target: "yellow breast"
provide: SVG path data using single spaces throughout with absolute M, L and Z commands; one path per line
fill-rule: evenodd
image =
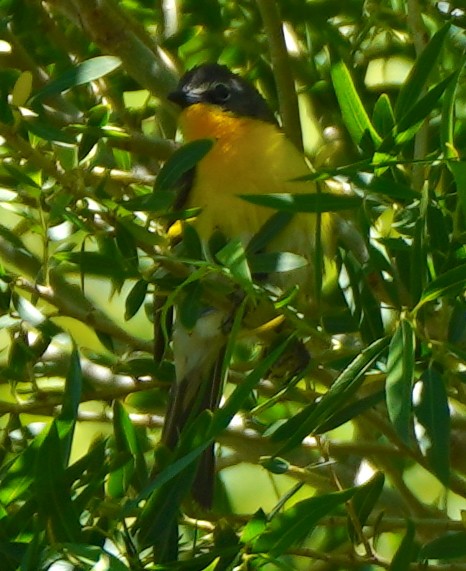
M 214 138 L 216 142 L 211 151 L 197 164 L 195 180 L 188 199 L 187 207 L 198 207 L 202 209 L 194 224 L 202 239 L 207 240 L 216 229 L 229 238 L 239 237 L 246 244 L 274 212 L 272 209 L 253 205 L 241 199 L 239 195 L 249 194 L 294 193 L 314 192 L 313 183 L 292 183 L 292 179 L 309 173 L 309 169 L 303 156 L 275 125 L 250 118 L 239 118 L 208 104 L 195 104 L 184 110 L 179 121 L 186 141 L 204 138 Z M 298 214 L 269 247 L 269 250 L 294 252 L 309 258 L 311 254 L 315 228 L 315 216 L 308 214 Z

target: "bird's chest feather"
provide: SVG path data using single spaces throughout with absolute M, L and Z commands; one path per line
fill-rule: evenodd
M 195 105 L 184 111 L 181 123 L 185 138 L 187 141 L 203 138 L 213 138 L 215 142 L 213 148 L 197 165 L 194 183 L 188 198 L 188 206 L 203 209 L 196 219 L 196 228 L 203 239 L 207 239 L 217 229 L 229 238 L 239 237 L 246 243 L 256 233 L 273 213 L 271 209 L 250 204 L 242 199 L 240 195 L 274 193 L 299 191 L 290 180 L 308 172 L 304 159 L 278 129 L 274 125 L 247 118 L 237 118 L 203 105 Z

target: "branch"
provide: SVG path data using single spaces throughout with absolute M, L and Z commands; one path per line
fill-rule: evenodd
M 69 283 L 57 272 L 50 271 L 50 276 L 53 287 L 46 286 L 37 284 L 23 277 L 16 279 L 15 286 L 32 294 L 56 307 L 62 315 L 74 318 L 100 332 L 109 335 L 135 350 L 152 353 L 153 343 L 133 336 L 116 324 L 100 310 L 96 309 L 84 295 L 79 287 Z
M 423 22 L 422 13 L 418 0 L 407 0 L 407 23 L 410 28 L 417 59 L 424 49 L 428 42 L 428 34 Z M 414 139 L 414 150 L 413 157 L 415 161 L 425 158 L 428 148 L 428 142 L 429 128 L 428 121 L 424 120 Z M 412 171 L 413 179 L 413 185 L 415 189 L 421 191 L 424 184 L 426 174 L 424 165 L 413 165 Z M 425 88 L 418 96 L 425 94 Z
M 293 76 L 291 72 L 290 61 L 285 42 L 282 24 L 277 4 L 275 0 L 257 0 L 257 4 L 261 15 L 269 45 L 271 57 L 277 88 L 280 110 L 284 130 L 289 139 L 295 144 L 298 149 L 303 150 L 301 126 L 300 121 L 298 103 Z
M 124 69 L 142 86 L 158 97 L 165 98 L 168 92 L 176 86 L 176 74 L 173 66 L 165 53 L 155 45 L 154 40 L 123 11 L 117 3 L 111 0 L 49 0 L 48 4 L 59 10 L 76 25 L 83 28 L 86 34 L 106 53 L 114 55 L 121 59 Z

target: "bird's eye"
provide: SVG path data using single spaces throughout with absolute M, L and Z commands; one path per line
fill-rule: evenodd
M 229 99 L 231 94 L 230 90 L 225 84 L 221 83 L 217 83 L 213 88 L 212 92 L 214 101 L 216 103 L 224 103 Z

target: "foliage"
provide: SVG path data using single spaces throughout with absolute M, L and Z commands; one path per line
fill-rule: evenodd
M 438 568 L 451 561 L 457 570 L 465 568 L 466 544 L 461 512 L 465 507 L 466 251 L 465 245 L 466 171 L 462 158 L 466 131 L 463 62 L 465 16 L 461 3 L 332 1 L 175 0 L 171 2 L 67 0 L 0 0 L 0 282 L 1 359 L 0 548 L 3 571 L 57 569 L 60 561 L 75 569 L 389 569 Z M 283 212 L 337 210 L 350 239 L 338 245 L 334 262 L 316 282 L 322 293 L 310 318 L 294 310 L 295 290 L 276 293 L 251 278 L 251 266 L 264 273 L 276 264 L 298 264 L 293 257 L 247 261 L 238 241 L 224 245 L 216 261 L 203 259 L 197 235 L 187 227 L 183 246 L 172 247 L 174 222 L 196 214 L 173 209 L 177 179 L 209 149 L 209 142 L 176 150 L 174 110 L 164 98 L 176 82 L 176 73 L 204 61 L 221 61 L 258 84 L 295 142 L 301 139 L 315 166 L 314 180 L 339 186 L 341 192 L 330 197 L 250 196 Z M 172 304 L 184 298 L 180 311 L 185 323 L 194 323 L 202 303 L 217 304 L 240 289 L 248 302 L 268 299 L 287 325 L 284 336 L 260 334 L 256 342 L 244 336 L 246 302 L 237 310 L 224 363 L 228 398 L 213 418 L 200 416 L 173 456 L 157 446 L 168 390 L 175 377 L 170 345 Z M 202 513 L 185 501 L 191 481 L 189 469 L 213 438 L 220 443 L 218 496 L 214 513 Z M 362 235 L 368 255 L 362 259 L 351 247 L 355 227 Z M 302 344 L 311 352 L 311 362 L 303 366 L 298 355 Z M 284 53 L 279 16 L 285 24 L 290 61 Z M 172 524 L 177 518 L 181 524 L 179 542 Z M 299 101 L 301 124 L 292 122 Z M 153 477 L 154 449 L 160 471 Z M 296 81 L 297 99 L 289 88 Z

